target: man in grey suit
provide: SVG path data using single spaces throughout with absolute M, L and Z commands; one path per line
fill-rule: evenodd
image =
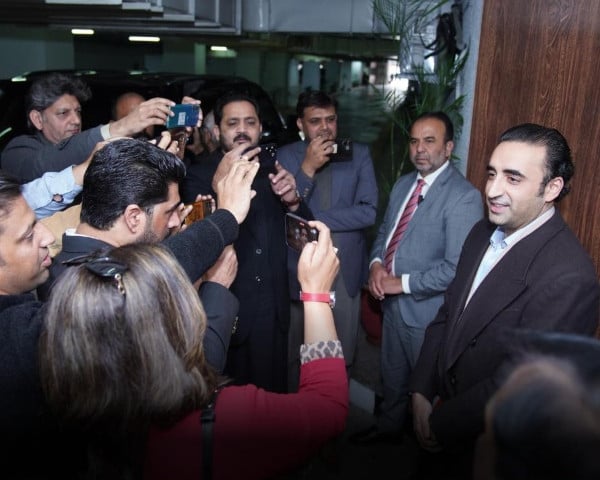
M 449 161 L 453 148 L 453 124 L 444 112 L 433 112 L 420 115 L 410 127 L 409 154 L 416 171 L 400 177 L 393 188 L 385 215 L 372 248 L 369 279 L 369 290 L 374 297 L 381 300 L 384 313 L 381 350 L 381 363 L 383 394 L 376 425 L 350 436 L 355 443 L 364 444 L 382 441 L 401 442 L 408 403 L 408 381 L 419 354 L 426 328 L 443 302 L 443 293 L 453 278 L 464 239 L 471 228 L 483 215 L 481 195 Z
M 340 274 L 335 284 L 336 302 L 334 313 L 336 327 L 342 346 L 348 371 L 352 365 L 357 339 L 360 311 L 360 292 L 367 279 L 368 263 L 365 230 L 375 223 L 378 195 L 378 191 L 371 156 L 367 145 L 345 141 L 337 138 L 337 100 L 321 91 L 307 91 L 299 95 L 296 108 L 298 127 L 305 140 L 281 147 L 276 155 L 280 164 L 295 176 L 299 197 L 311 210 L 316 220 L 320 220 L 330 228 L 334 245 L 338 248 L 338 255 L 340 259 Z M 294 390 L 297 386 L 300 361 L 298 353 L 303 337 L 302 306 L 298 300 L 299 288 L 296 278 L 297 257 L 290 256 L 289 260 L 291 295 L 293 300 L 291 309 L 292 315 L 289 337 L 290 367 L 288 373 L 290 389 Z

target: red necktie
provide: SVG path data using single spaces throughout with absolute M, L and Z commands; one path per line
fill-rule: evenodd
M 414 213 L 419 202 L 419 198 L 422 188 L 425 183 L 423 179 L 419 179 L 416 187 L 412 193 L 406 205 L 386 250 L 384 261 L 384 266 L 388 272 L 392 273 L 392 265 L 394 256 L 399 243 L 403 235 L 407 228 L 408 224 Z

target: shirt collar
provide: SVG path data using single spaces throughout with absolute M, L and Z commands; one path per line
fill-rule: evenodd
M 425 183 L 424 188 L 427 188 L 433 185 L 434 181 L 440 176 L 442 172 L 446 170 L 449 166 L 450 162 L 448 160 L 435 171 L 424 178 L 419 172 L 416 179 L 423 179 Z
M 490 239 L 490 243 L 495 250 L 499 248 L 504 248 L 507 246 L 512 246 L 525 237 L 540 227 L 550 219 L 554 215 L 555 207 L 553 206 L 548 210 L 540 215 L 528 224 L 514 232 L 507 237 L 501 227 L 497 227 Z

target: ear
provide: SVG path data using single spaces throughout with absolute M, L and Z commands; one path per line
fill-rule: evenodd
M 559 195 L 564 185 L 564 181 L 562 177 L 555 177 L 548 182 L 544 188 L 544 193 L 543 197 L 545 202 L 553 202 Z
M 139 234 L 145 227 L 146 219 L 146 215 L 143 209 L 136 204 L 132 204 L 127 206 L 123 215 L 123 219 L 125 224 L 129 230 L 133 234 Z
M 300 118 L 297 118 L 296 122 L 297 128 L 298 128 L 300 132 L 304 133 L 303 130 L 303 126 Z
M 31 110 L 29 113 L 29 119 L 36 129 L 41 131 L 42 129 L 43 123 L 42 112 L 41 112 L 37 110 Z
M 220 141 L 220 129 L 218 125 L 214 125 L 212 128 L 212 131 L 217 141 Z
M 451 158 L 452 152 L 454 148 L 454 143 L 452 140 L 446 142 L 445 147 L 446 158 L 449 159 Z

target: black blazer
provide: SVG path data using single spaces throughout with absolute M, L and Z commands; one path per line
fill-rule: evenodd
M 431 400 L 438 395 L 443 402 L 432 412 L 431 425 L 436 438 L 443 444 L 472 440 L 482 431 L 485 403 L 499 386 L 501 367 L 510 352 L 505 338 L 513 328 L 524 328 L 568 332 L 593 335 L 598 324 L 600 290 L 594 267 L 589 256 L 557 211 L 551 219 L 519 242 L 503 257 L 482 282 L 465 308 L 465 303 L 478 266 L 489 244 L 489 239 L 496 226 L 484 220 L 474 226 L 465 242 L 457 268 L 456 276 L 446 292 L 445 301 L 434 320 L 427 329 L 423 346 L 411 379 L 410 390 L 423 394 Z
M 252 200 L 248 216 L 240 226 L 239 235 L 234 245 L 238 260 L 238 273 L 230 289 L 240 301 L 240 306 L 236 331 L 231 340 L 232 346 L 244 343 L 256 322 L 260 322 L 266 301 L 275 312 L 278 328 L 285 333 L 289 327 L 289 301 L 287 262 L 288 249 L 285 238 L 285 215 L 287 209 L 272 191 L 268 174 L 272 172 L 261 167 L 251 187 L 258 193 Z M 221 150 L 216 150 L 203 163 L 190 165 L 180 189 L 184 202 L 193 201 L 197 194 L 212 194 L 216 199 L 216 194 L 212 188 L 212 178 L 223 156 Z M 313 215 L 305 204 L 301 203 L 296 215 L 312 220 Z M 272 345 L 265 344 L 263 348 L 272 349 Z

